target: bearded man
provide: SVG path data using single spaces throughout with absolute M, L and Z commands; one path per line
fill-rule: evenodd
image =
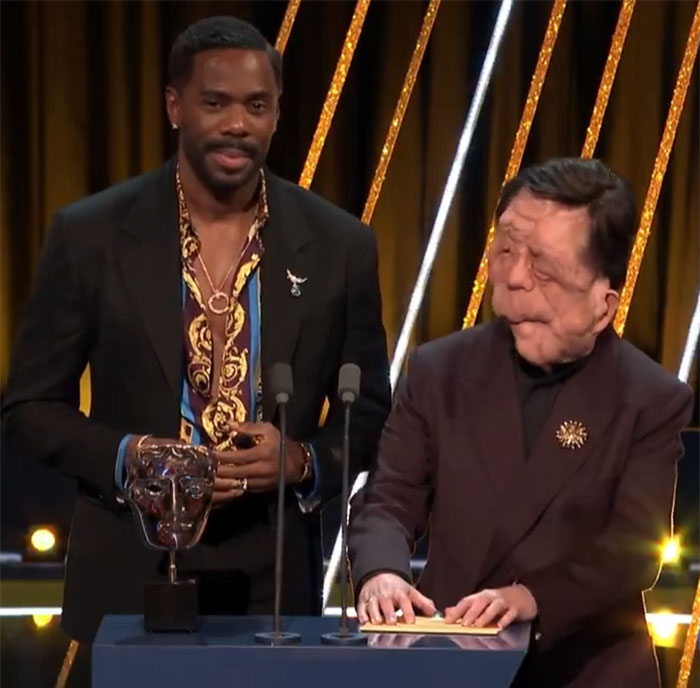
M 275 528 L 280 442 L 274 394 L 266 380 L 269 368 L 278 362 L 291 365 L 296 383 L 288 411 L 287 463 L 283 468 L 288 491 L 283 614 L 317 614 L 321 604 L 320 508 L 340 491 L 343 411 L 335 393 L 340 366 L 351 361 L 363 368 L 360 396 L 354 408 L 353 472 L 370 465 L 390 404 L 388 365 L 379 291 L 376 242 L 371 229 L 316 195 L 274 175 L 264 164 L 280 114 L 282 57 L 250 23 L 227 16 L 201 19 L 176 39 L 170 55 L 165 107 L 178 142 L 176 155 L 162 168 L 117 185 L 58 211 L 47 237 L 35 283 L 15 345 L 3 410 L 3 431 L 18 455 L 50 464 L 78 482 L 79 492 L 68 548 L 62 624 L 68 634 L 82 643 L 91 642 L 104 613 L 139 613 L 143 608 L 144 584 L 165 572 L 165 556 L 142 545 L 123 493 L 125 471 L 143 443 L 187 442 L 212 448 L 217 466 L 213 509 L 199 545 L 179 556 L 179 571 L 199 579 L 201 614 L 265 614 L 274 611 Z M 79 376 L 90 363 L 92 403 L 90 419 L 78 411 Z M 324 426 L 318 427 L 326 396 L 332 400 Z

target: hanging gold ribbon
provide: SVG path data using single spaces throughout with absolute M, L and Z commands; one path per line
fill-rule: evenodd
M 441 0 L 431 0 L 424 16 L 423 21 L 415 47 L 411 58 L 400 94 L 379 159 L 361 219 L 366 225 L 370 222 L 384 182 L 389 164 L 402 123 L 432 30 Z
M 358 0 L 353 15 L 330 86 L 322 110 L 299 182 L 300 186 L 308 189 L 311 185 L 335 112 L 354 54 L 371 0 Z
M 639 225 L 628 264 L 626 277 L 614 323 L 615 330 L 621 337 L 624 331 L 635 286 L 643 258 L 655 212 L 676 134 L 677 128 L 683 109 L 700 40 L 700 1 L 697 6 L 669 109 L 660 145 L 657 154 L 642 211 Z
M 636 0 L 624 0 L 620 10 L 616 27 L 614 33 L 593 109 L 587 130 L 585 140 L 581 154 L 581 158 L 591 158 L 595 150 L 614 81 L 630 23 L 635 6 Z
M 530 85 L 529 91 L 515 138 L 503 184 L 515 176 L 519 170 L 549 65 L 554 46 L 556 42 L 566 6 L 566 0 L 555 0 Z M 486 243 L 478 269 L 467 310 L 463 322 L 463 329 L 471 326 L 475 323 L 488 279 L 488 253 L 493 239 L 496 223 L 492 221 L 487 237 Z
M 291 33 L 301 0 L 289 0 L 286 11 L 281 24 L 276 42 L 275 47 L 280 53 L 284 53 L 289 37 Z

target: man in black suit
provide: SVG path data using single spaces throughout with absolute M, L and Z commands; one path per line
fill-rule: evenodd
M 204 19 L 188 28 L 173 44 L 166 100 L 168 118 L 180 135 L 176 158 L 161 168 L 59 210 L 52 223 L 14 350 L 4 409 L 5 438 L 28 458 L 41 460 L 77 480 L 79 492 L 69 543 L 62 624 L 72 638 L 90 642 L 104 613 L 135 613 L 141 610 L 144 583 L 164 572 L 163 554 L 144 548 L 122 494 L 124 474 L 138 442 L 187 441 L 213 447 L 217 462 L 214 508 L 200 545 L 180 556 L 180 571 L 200 578 L 201 613 L 270 613 L 274 584 L 274 512 L 279 443 L 274 401 L 266 386 L 266 372 L 275 362 L 291 363 L 296 383 L 288 414 L 286 569 L 282 612 L 312 614 L 320 610 L 319 506 L 339 492 L 342 411 L 333 400 L 324 427 L 317 427 L 326 396 L 333 399 L 339 366 L 348 361 L 359 364 L 363 372 L 360 398 L 354 409 L 353 471 L 368 466 L 390 405 L 387 353 L 378 286 L 376 242 L 370 229 L 321 198 L 273 175 L 263 165 L 278 120 L 282 58 L 250 24 L 228 17 Z M 77 410 L 79 378 L 89 362 L 93 405 L 88 419 Z

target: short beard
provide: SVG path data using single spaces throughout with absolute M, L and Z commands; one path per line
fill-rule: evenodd
M 231 179 L 230 181 L 217 179 L 212 176 L 207 167 L 205 157 L 207 153 L 197 146 L 190 143 L 185 136 L 182 140 L 183 152 L 188 163 L 194 174 L 202 185 L 216 197 L 221 197 L 229 194 L 244 186 L 252 179 L 257 176 L 262 165 L 256 158 L 251 158 L 253 165 L 249 174 L 242 178 Z

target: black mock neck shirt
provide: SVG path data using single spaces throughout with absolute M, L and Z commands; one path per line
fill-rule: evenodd
M 512 350 L 516 382 L 522 419 L 525 456 L 529 456 L 545 423 L 551 411 L 557 396 L 565 381 L 578 371 L 583 368 L 590 355 L 577 360 L 556 365 L 549 371 L 528 362 L 517 353 L 513 341 Z

